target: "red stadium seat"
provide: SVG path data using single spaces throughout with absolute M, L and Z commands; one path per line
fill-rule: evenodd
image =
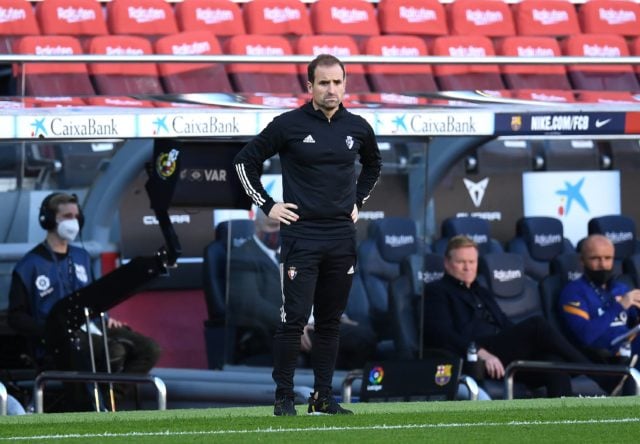
M 525 0 L 514 5 L 514 10 L 513 14 L 518 35 L 525 36 L 548 36 L 559 37 L 568 35 L 577 34 L 581 32 L 578 20 L 578 16 L 574 4 L 567 0 Z
M 86 64 L 82 63 L 27 63 L 22 66 L 17 66 L 15 70 L 18 91 L 30 96 L 73 96 L 94 95 L 95 91 L 91 83 Z M 78 55 L 82 54 L 81 44 L 76 38 L 68 36 L 27 36 L 19 40 L 16 45 L 16 52 L 20 54 L 59 55 Z
M 107 35 L 108 31 L 102 6 L 97 0 L 48 0 L 37 3 L 35 11 L 42 33 L 46 35 L 70 35 L 80 39 L 84 50 L 88 49 L 87 42 L 88 38 L 99 35 Z
M 161 80 L 167 93 L 203 93 L 218 92 L 229 93 L 233 91 L 223 64 L 211 63 L 159 63 L 158 68 Z M 170 35 L 159 39 L 155 43 L 155 53 L 160 54 L 191 55 L 213 55 L 222 53 L 219 43 L 215 36 L 207 31 L 195 31 Z
M 639 104 L 640 102 L 640 97 L 632 95 L 631 93 L 620 91 L 581 91 L 577 93 L 578 101 L 590 103 L 608 103 Z
M 446 12 L 444 6 L 437 0 L 381 0 L 378 4 L 378 18 L 381 34 L 408 34 L 420 36 L 442 36 L 448 34 L 448 29 Z
M 370 93 L 361 95 L 360 99 L 363 104 L 376 105 L 384 104 L 384 105 L 392 107 L 410 107 L 427 105 L 430 101 L 426 98 L 399 94 L 387 93 Z
M 509 89 L 572 89 L 571 85 L 566 73 L 566 68 L 562 65 L 501 65 L 504 82 Z M 531 57 L 556 57 L 562 55 L 559 44 L 554 37 L 533 37 L 515 36 L 505 38 L 496 45 L 498 55 L 526 58 Z
M 546 102 L 561 103 L 571 103 L 575 102 L 574 93 L 570 90 L 559 90 L 527 89 L 521 89 L 513 92 L 515 98 L 525 100 L 530 100 Z
M 179 27 L 181 31 L 208 31 L 212 33 L 222 42 L 231 36 L 236 35 L 241 35 L 246 33 L 241 9 L 238 4 L 230 0 L 185 0 L 175 5 L 175 16 Z
M 581 90 L 635 91 L 639 90 L 640 86 L 631 65 L 569 65 L 567 69 L 574 89 Z M 615 35 L 580 34 L 567 37 L 562 43 L 563 53 L 568 56 L 606 57 L 620 57 L 629 56 L 629 49 L 623 36 Z
M 640 56 L 640 37 L 637 37 L 632 40 L 629 44 L 631 55 L 636 56 Z M 639 78 L 640 78 L 640 65 L 635 65 L 634 69 Z
M 97 96 L 95 97 L 91 97 L 86 99 L 88 104 L 93 106 L 110 107 L 124 107 L 145 108 L 154 107 L 152 101 L 140 100 L 129 97 L 105 96 Z
M 583 32 L 597 34 L 615 34 L 628 37 L 640 36 L 640 4 L 632 1 L 622 0 L 589 0 L 579 7 L 578 13 Z
M 0 16 L 3 20 L 0 20 L 0 54 L 10 54 L 14 52 L 14 44 L 20 37 L 31 35 L 40 35 L 40 29 L 34 11 L 32 4 L 26 0 L 0 0 Z
M 302 106 L 307 100 L 307 98 L 302 96 L 292 96 L 288 94 L 247 94 L 245 96 L 247 104 L 248 103 L 256 105 L 278 108 L 296 108 Z
M 331 54 L 339 58 L 346 56 L 360 55 L 358 47 L 354 39 L 350 36 L 342 35 L 313 35 L 300 37 L 296 45 L 296 54 L 316 56 L 323 53 Z M 347 90 L 352 93 L 372 92 L 366 78 L 365 67 L 361 64 L 350 64 L 345 67 L 347 74 Z M 298 65 L 299 78 L 302 84 L 306 86 L 307 80 L 307 65 Z
M 299 94 L 305 91 L 299 81 L 296 64 L 252 63 L 233 63 L 227 65 L 227 71 L 235 91 L 245 93 L 282 93 Z M 226 53 L 237 55 L 270 56 L 279 56 L 294 55 L 289 41 L 285 37 L 272 35 L 268 36 L 247 34 L 234 36 L 227 41 Z
M 110 33 L 117 35 L 136 35 L 154 39 L 159 36 L 177 33 L 178 29 L 173 10 L 171 4 L 163 0 L 113 0 L 107 4 L 107 22 Z
M 87 100 L 76 96 L 56 96 L 50 97 L 40 96 L 38 97 L 25 97 L 24 100 L 26 107 L 49 108 L 71 107 L 82 106 L 87 106 Z
M 434 65 L 433 70 L 440 90 L 444 91 L 453 90 L 501 90 L 506 89 L 500 75 L 500 71 L 498 65 Z M 447 36 L 434 39 L 433 54 L 437 56 L 477 57 L 495 56 L 494 45 L 488 37 L 480 36 Z
M 243 9 L 243 15 L 246 31 L 251 34 L 294 36 L 310 35 L 313 34 L 309 13 L 306 4 L 298 0 L 253 0 L 244 4 Z
M 372 3 L 362 0 L 319 0 L 311 4 L 310 11 L 312 26 L 316 34 L 330 34 L 360 36 L 366 36 L 379 35 L 380 31 L 376 15 L 376 11 Z
M 157 66 L 153 63 L 93 63 L 89 64 L 89 71 L 93 78 L 95 86 L 99 94 L 117 96 L 123 96 L 145 94 L 163 94 L 164 92 L 158 76 Z M 151 43 L 143 37 L 131 36 L 97 36 L 90 41 L 90 54 L 125 55 L 149 55 L 153 54 Z
M 430 65 L 426 64 L 389 65 L 383 64 L 369 64 L 365 67 L 372 89 L 377 92 L 403 94 L 435 92 L 437 88 Z M 417 36 L 383 35 L 370 37 L 366 42 L 365 53 L 371 55 L 390 57 L 405 56 L 416 57 L 428 55 L 426 43 Z
M 502 1 L 488 0 L 457 0 L 448 6 L 449 28 L 451 35 L 480 35 L 494 38 L 515 35 L 515 27 L 511 11 L 508 4 Z

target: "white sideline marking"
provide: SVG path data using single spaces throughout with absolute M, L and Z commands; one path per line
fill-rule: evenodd
M 66 439 L 107 438 L 162 436 L 198 436 L 267 433 L 274 433 L 339 431 L 384 430 L 411 429 L 452 428 L 509 426 L 566 425 L 633 423 L 640 422 L 640 418 L 631 418 L 580 420 L 532 421 L 489 422 L 461 423 L 417 424 L 340 427 L 277 428 L 232 430 L 189 431 L 139 432 L 115 433 L 71 434 L 44 435 L 13 437 L 0 437 L 0 441 L 41 440 Z

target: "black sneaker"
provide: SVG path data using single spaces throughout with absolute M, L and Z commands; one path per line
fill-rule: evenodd
M 289 397 L 282 397 L 275 400 L 274 406 L 274 416 L 296 416 L 297 414 L 295 407 L 294 399 Z
M 318 391 L 310 394 L 308 401 L 308 414 L 317 415 L 327 414 L 331 415 L 340 414 L 345 414 L 349 415 L 354 413 L 352 411 L 345 409 L 339 405 L 332 395 L 320 395 Z

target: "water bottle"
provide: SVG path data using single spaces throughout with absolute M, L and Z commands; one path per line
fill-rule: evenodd
M 478 360 L 477 349 L 475 343 L 476 342 L 471 342 L 467 350 L 466 361 L 469 363 L 476 363 Z

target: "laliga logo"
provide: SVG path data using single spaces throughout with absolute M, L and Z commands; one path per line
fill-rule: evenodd
M 162 179 L 166 179 L 172 176 L 176 170 L 177 166 L 178 150 L 173 149 L 168 153 L 161 153 L 158 157 L 156 161 L 156 172 Z
M 383 367 L 380 366 L 376 366 L 371 369 L 369 376 L 369 379 L 370 383 L 375 385 L 379 385 L 381 384 L 384 377 L 384 371 Z

